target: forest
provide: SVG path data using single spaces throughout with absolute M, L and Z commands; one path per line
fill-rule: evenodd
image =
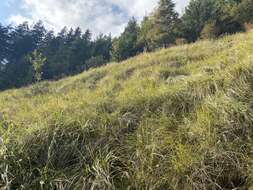
M 194 42 L 200 39 L 213 39 L 227 34 L 231 34 L 248 30 L 252 27 L 253 15 L 253 0 L 191 0 L 189 4 L 181 15 L 175 11 L 175 3 L 171 0 L 160 0 L 157 6 L 150 15 L 146 16 L 139 24 L 135 18 L 130 19 L 122 34 L 117 37 L 101 34 L 98 36 L 92 36 L 92 28 L 83 31 L 79 28 L 69 28 L 65 27 L 58 33 L 46 29 L 41 21 L 31 26 L 26 22 L 17 26 L 5 26 L 0 24 L 0 90 L 20 87 L 28 85 L 41 80 L 55 80 L 63 77 L 80 73 L 85 70 L 103 65 L 112 61 L 119 62 L 136 55 L 146 52 L 150 52 L 159 49 L 182 44 Z

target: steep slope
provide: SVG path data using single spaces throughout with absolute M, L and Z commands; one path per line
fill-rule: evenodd
M 248 189 L 253 188 L 253 139 L 253 32 L 224 37 L 217 41 L 201 41 L 195 44 L 186 45 L 162 50 L 155 53 L 144 54 L 119 64 L 113 63 L 101 68 L 95 69 L 88 72 L 56 82 L 45 82 L 29 87 L 17 90 L 11 90 L 0 93 L 0 171 L 2 175 L 0 182 L 0 188 L 21 189 L 46 189 L 67 190 L 78 189 L 215 189 Z

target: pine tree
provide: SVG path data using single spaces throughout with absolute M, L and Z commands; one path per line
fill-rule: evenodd
M 191 0 L 188 6 L 186 7 L 185 12 L 182 18 L 183 25 L 182 30 L 184 34 L 184 38 L 191 42 L 195 41 L 200 38 L 201 34 L 205 31 L 210 24 L 211 23 L 214 32 L 214 36 L 216 37 L 223 34 L 234 33 L 242 30 L 242 26 L 235 17 L 235 10 L 237 6 L 238 8 L 238 3 L 240 3 L 240 0 Z
M 135 18 L 132 18 L 128 23 L 124 31 L 121 36 L 113 41 L 112 52 L 112 57 L 114 61 L 120 61 L 136 55 L 139 51 L 141 51 L 139 47 L 138 46 L 138 37 L 140 30 L 140 29 L 137 22 Z
M 251 0 L 241 0 L 243 1 L 239 4 L 237 12 L 237 18 L 240 22 L 244 24 L 245 23 L 251 23 L 252 25 L 253 19 L 253 1 Z
M 155 12 L 154 19 L 156 39 L 155 40 L 159 47 L 160 46 L 166 47 L 175 41 L 175 28 L 178 21 L 178 14 L 175 10 L 175 3 L 172 2 L 172 0 L 160 0 L 159 3 L 157 10 Z
M 7 58 L 8 51 L 9 45 L 8 40 L 9 42 L 9 28 L 7 27 L 5 27 L 0 24 L 0 65 L 2 61 Z

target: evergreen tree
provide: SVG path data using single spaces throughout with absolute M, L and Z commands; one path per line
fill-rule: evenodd
M 202 30 L 207 22 L 211 22 L 212 21 L 216 23 L 217 18 L 219 14 L 218 11 L 215 1 L 217 0 L 191 0 L 189 4 L 185 10 L 185 12 L 182 18 L 183 26 L 184 37 L 190 42 L 195 41 L 199 38 Z
M 217 0 L 216 3 L 217 8 L 219 13 L 217 17 L 216 24 L 216 28 L 218 28 L 218 31 L 217 36 L 224 34 L 230 34 L 235 33 L 241 31 L 243 31 L 243 26 L 236 18 L 236 11 L 240 2 L 240 0 Z
M 10 45 L 8 42 L 10 38 L 9 37 L 9 27 L 5 27 L 0 24 L 0 64 L 6 59 L 7 59 L 9 49 Z
M 110 59 L 110 54 L 112 46 L 112 40 L 111 35 L 108 36 L 101 34 L 95 39 L 94 43 L 93 52 L 93 56 L 102 56 L 104 60 L 105 61 L 109 61 Z
M 178 14 L 175 10 L 175 3 L 172 2 L 172 0 L 160 0 L 159 3 L 157 10 L 155 12 L 154 18 L 154 22 L 155 36 L 154 34 L 155 39 L 154 40 L 159 47 L 166 47 L 175 42 L 176 35 L 175 32 L 175 28 L 178 21 Z
M 5 67 L 5 73 L 7 77 L 6 82 L 6 86 L 9 87 L 18 87 L 31 83 L 33 79 L 29 72 L 31 70 L 31 66 L 27 60 L 27 55 L 31 53 L 37 46 L 37 42 L 29 26 L 26 22 L 20 25 L 19 25 L 11 30 L 10 35 L 10 52 L 8 56 L 8 62 Z
M 112 54 L 113 60 L 118 61 L 120 61 L 136 55 L 136 54 L 142 50 L 140 49 L 142 48 L 138 47 L 138 37 L 140 29 L 135 18 L 132 18 L 128 23 L 124 31 L 121 36 L 113 41 L 112 52 Z
M 211 22 L 214 37 L 221 35 L 225 33 L 232 33 L 237 32 L 242 30 L 242 26 L 235 18 L 235 11 L 238 4 L 241 0 L 191 0 L 189 4 L 185 10 L 185 12 L 181 19 L 183 24 L 182 29 L 184 36 L 187 40 L 191 42 L 195 41 L 200 38 L 201 34 L 205 33 L 207 28 L 209 27 Z
M 34 44 L 38 47 L 42 45 L 43 41 L 47 31 L 46 30 L 42 22 L 43 21 L 40 21 L 38 22 L 32 27 L 31 32 L 32 37 L 34 41 Z
M 5 88 L 6 86 L 6 81 L 8 76 L 7 76 L 5 72 L 6 68 L 6 64 L 8 63 L 8 57 L 10 53 L 9 51 L 10 49 L 9 39 L 10 41 L 9 32 L 10 27 L 5 27 L 0 24 L 0 90 Z
M 252 23 L 253 21 L 253 1 L 251 0 L 242 0 L 240 4 L 239 3 L 238 8 L 236 12 L 236 17 L 239 22 L 243 24 L 246 23 Z

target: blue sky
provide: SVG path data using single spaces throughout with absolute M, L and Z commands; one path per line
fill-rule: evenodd
M 0 22 L 3 23 L 7 24 L 8 22 L 8 20 L 11 15 L 20 14 L 25 14 L 25 13 L 22 9 L 21 3 L 23 2 L 20 0 L 0 0 Z
M 5 21 L 6 17 L 7 19 L 9 15 L 12 14 L 12 13 L 14 9 L 15 8 L 11 8 L 7 5 L 7 1 L 3 0 L 4 1 L 0 1 L 0 21 L 1 23 Z
M 39 20 L 43 21 L 47 28 L 53 29 L 59 31 L 63 26 L 74 27 L 80 26 L 84 30 L 88 28 L 92 29 L 92 32 L 96 35 L 100 33 L 111 33 L 115 36 L 121 33 L 129 18 L 134 17 L 140 21 L 143 17 L 151 12 L 157 4 L 158 0 L 0 0 L 0 22 L 6 24 L 19 24 L 27 20 L 31 24 Z M 178 11 L 182 11 L 187 4 L 189 0 L 175 0 Z

